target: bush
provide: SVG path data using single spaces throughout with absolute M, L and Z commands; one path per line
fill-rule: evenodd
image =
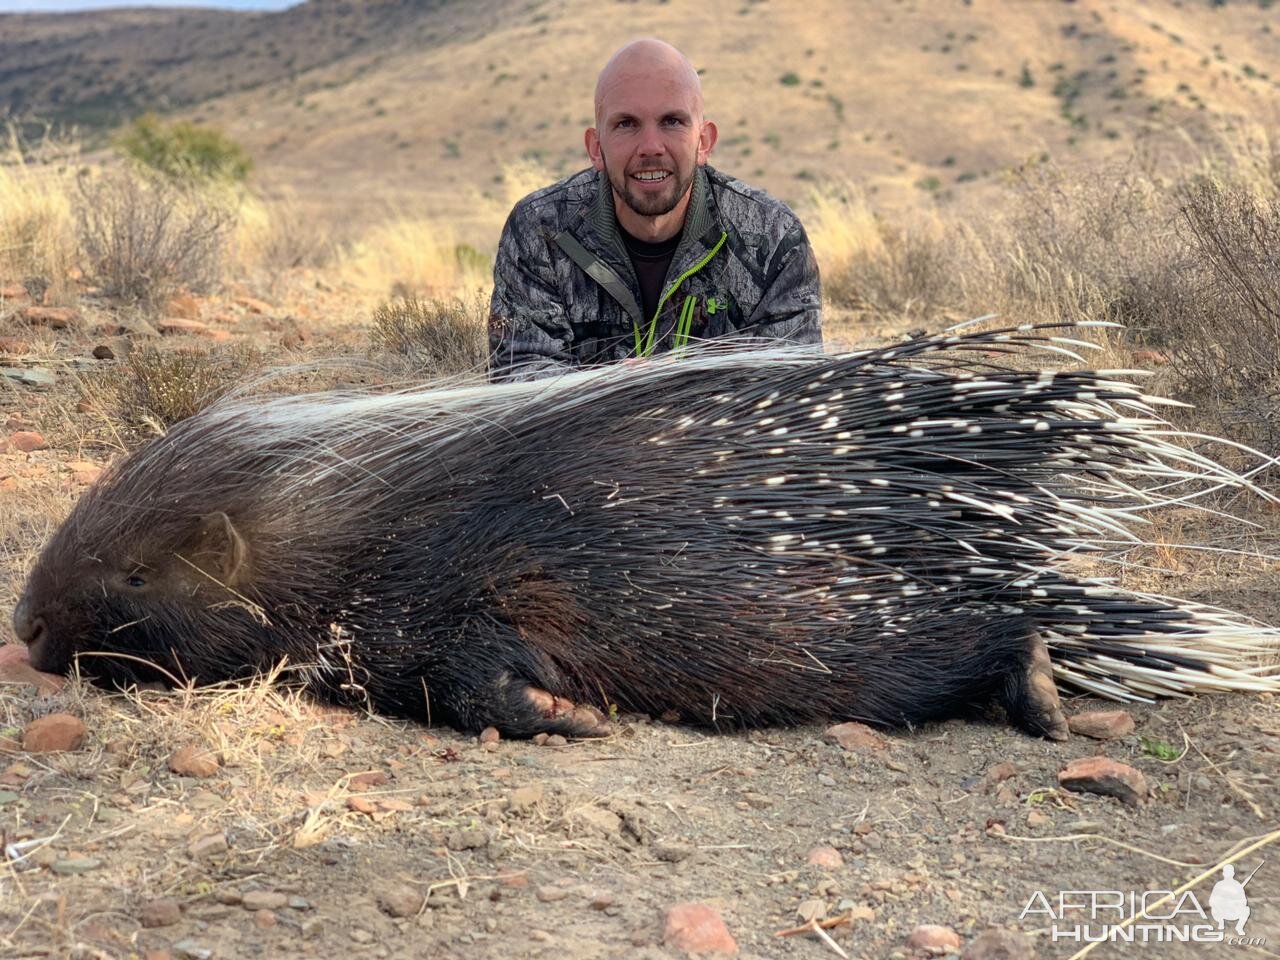
M 146 114 L 136 119 L 117 139 L 116 147 L 121 154 L 148 170 L 174 180 L 186 182 L 211 181 L 239 182 L 244 180 L 252 169 L 252 162 L 240 146 L 216 128 L 200 126 L 186 121 L 165 124 L 152 114 Z
M 410 297 L 391 301 L 377 308 L 373 313 L 370 340 L 374 350 L 403 358 L 417 375 L 430 378 L 479 373 L 484 370 L 488 357 L 488 299 L 478 292 L 469 298 L 457 298 L 420 300 Z
M 247 194 L 240 202 L 232 243 L 236 265 L 242 272 L 260 268 L 275 273 L 299 267 L 323 267 L 331 261 L 335 253 L 334 244 L 326 231 L 318 229 L 292 197 L 269 200 L 262 200 Z
M 74 147 L 46 136 L 43 142 L 27 143 L 21 136 L 15 123 L 8 124 L 9 148 L 0 151 L 0 281 L 32 279 L 34 285 L 48 287 L 46 303 L 63 303 L 73 298 L 73 290 L 69 277 L 77 255 L 76 230 L 71 201 L 74 177 L 70 170 Z
M 133 350 L 121 363 L 85 384 L 86 396 L 111 423 L 122 425 L 135 436 L 160 434 L 173 425 L 193 415 L 220 398 L 261 367 L 263 361 L 260 353 L 249 347 L 238 346 L 231 348 L 164 351 L 149 347 Z
M 95 176 L 85 175 L 80 178 L 77 216 L 87 272 L 105 296 L 150 310 L 162 304 L 182 287 L 196 292 L 206 290 L 218 282 L 226 240 L 234 221 L 234 213 L 229 204 L 203 193 L 162 180 L 142 177 L 125 170 Z

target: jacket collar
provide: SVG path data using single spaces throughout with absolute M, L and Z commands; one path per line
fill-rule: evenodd
M 696 171 L 691 188 L 691 196 L 681 237 L 673 262 L 678 261 L 691 245 L 702 239 L 715 229 L 715 239 L 720 239 L 717 219 L 712 209 L 712 201 L 706 167 L 699 166 Z M 619 228 L 614 207 L 612 189 L 604 172 L 597 173 L 595 197 L 586 219 L 594 233 L 624 261 L 629 261 Z

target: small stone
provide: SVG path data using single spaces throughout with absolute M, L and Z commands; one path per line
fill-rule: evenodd
M 711 907 L 702 903 L 690 902 L 675 904 L 667 909 L 664 920 L 663 943 L 676 949 L 688 952 L 734 956 L 738 954 L 738 945 L 728 930 L 720 914 Z
M 797 907 L 796 914 L 801 921 L 806 923 L 816 919 L 822 919 L 826 916 L 827 908 L 825 901 L 818 899 L 809 899 L 801 902 Z
M 186 746 L 177 750 L 169 759 L 168 768 L 177 775 L 198 778 L 208 778 L 214 776 L 220 768 L 220 763 L 216 753 L 204 748 L 193 746 Z
M 1147 794 L 1147 784 L 1141 772 L 1127 765 L 1102 757 L 1089 757 L 1071 761 L 1057 774 L 1060 785 L 1069 790 L 1113 796 L 1130 806 L 1138 806 L 1145 801 Z
M 109 345 L 103 344 L 99 344 L 93 348 L 91 354 L 95 359 L 102 360 L 110 360 L 115 359 L 115 352 Z
M 479 735 L 479 743 L 484 744 L 495 743 L 499 742 L 501 738 L 500 733 L 495 727 L 490 726 L 485 728 Z
M 262 928 L 268 928 L 276 926 L 278 921 L 275 913 L 268 909 L 262 909 L 255 912 L 254 917 L 254 922 L 257 927 Z
M 1068 719 L 1068 726 L 1071 733 L 1101 740 L 1109 740 L 1118 739 L 1134 732 L 1135 724 L 1130 712 L 1122 709 L 1088 711 L 1076 714 Z
M 991 929 L 983 932 L 967 945 L 961 954 L 962 960 L 1034 960 L 1034 953 L 1029 939 L 1023 934 L 1017 931 L 998 929 Z
M 569 895 L 569 891 L 567 887 L 552 885 L 547 885 L 538 888 L 535 893 L 536 898 L 539 902 L 546 903 L 557 902 L 566 899 Z
M 187 960 L 210 960 L 214 955 L 214 950 L 192 939 L 185 939 L 176 942 L 171 946 L 175 957 Z
M 14 450 L 24 453 L 28 453 L 47 448 L 46 440 L 40 433 L 33 431 L 17 431 L 9 436 L 9 444 Z
M 856 904 L 848 908 L 848 912 L 851 922 L 874 922 L 876 918 L 876 913 L 874 909 L 865 904 Z
M 566 746 L 568 742 L 566 738 L 559 734 L 551 734 L 541 741 L 541 745 L 552 747 Z
M 867 725 L 856 722 L 847 722 L 827 728 L 824 732 L 824 739 L 838 743 L 841 748 L 847 751 L 878 750 L 887 749 L 889 743 L 883 736 Z
M 405 918 L 416 916 L 423 907 L 425 898 L 419 889 L 409 884 L 398 884 L 381 890 L 377 898 L 380 909 L 392 917 Z
M 208 331 L 208 325 L 203 322 L 175 317 L 167 317 L 157 321 L 155 325 L 162 335 L 201 335 Z
M 364 790 L 373 787 L 384 786 L 389 783 L 389 777 L 384 771 L 372 770 L 351 775 L 348 779 L 349 788 L 355 790 Z
M 288 902 L 288 896 L 284 893 L 266 890 L 244 891 L 241 901 L 241 905 L 244 909 L 254 912 L 262 910 L 274 910 L 284 908 Z
M 85 873 L 100 866 L 102 861 L 96 858 L 82 857 L 57 860 L 51 866 L 52 871 L 61 875 L 75 875 Z
M 939 956 L 945 953 L 959 951 L 961 944 L 961 939 L 955 931 L 947 927 L 929 924 L 925 924 L 916 927 L 908 937 L 905 946 L 910 950 L 918 950 L 934 956 Z
M 622 824 L 622 819 L 616 814 L 611 811 L 595 806 L 585 806 L 574 811 L 571 818 L 575 823 L 587 826 L 606 835 L 614 835 L 620 831 Z
M 275 309 L 272 305 L 260 299 L 247 296 L 235 297 L 235 303 L 245 308 L 248 312 L 256 314 L 264 314 L 268 315 L 273 313 Z
M 374 803 L 366 798 L 361 796 L 351 796 L 346 799 L 346 804 L 349 809 L 354 812 L 370 816 L 375 813 L 377 809 Z
M 188 846 L 188 853 L 195 859 L 208 859 L 229 851 L 229 845 L 225 833 L 221 832 L 201 837 L 190 842 Z
M 365 929 L 358 927 L 354 927 L 349 932 L 349 936 L 351 940 L 357 943 L 364 944 L 372 943 L 376 940 L 376 936 L 371 932 Z
M 306 899 L 297 895 L 293 895 L 288 898 L 288 907 L 293 910 L 304 911 L 312 909 L 312 904 Z
M 75 322 L 79 315 L 78 311 L 73 308 L 44 307 L 32 305 L 24 308 L 19 312 L 19 316 L 28 323 L 34 326 L 41 326 L 56 330 L 66 329 L 69 325 Z
M 143 905 L 139 913 L 139 921 L 143 927 L 152 928 L 168 926 L 178 923 L 181 919 L 181 908 L 176 899 L 167 897 L 152 900 Z
M 23 750 L 30 753 L 41 753 L 71 751 L 78 750 L 83 744 L 87 732 L 85 725 L 79 718 L 63 713 L 55 713 L 34 720 L 25 727 L 23 734 Z
M 614 894 L 609 891 L 601 890 L 594 893 L 591 897 L 589 903 L 591 909 L 598 911 L 604 911 L 615 903 L 616 898 Z
M 1017 774 L 1017 767 L 1012 763 L 1007 761 L 995 765 L 988 769 L 985 776 L 985 779 L 988 785 L 993 786 L 1001 783 L 1016 776 Z
M 807 862 L 811 865 L 819 866 L 824 869 L 832 870 L 840 868 L 844 863 L 843 858 L 839 851 L 830 846 L 816 846 L 807 853 Z
M 0 644 L 0 681 L 11 683 L 28 684 L 36 686 L 39 693 L 48 695 L 58 693 L 65 684 L 65 678 L 58 675 L 40 672 L 31 666 L 27 648 L 19 644 Z M 10 735 L 15 739 L 20 740 L 20 733 L 15 728 Z M 18 748 L 22 749 L 19 741 Z
M 692 845 L 675 841 L 656 841 L 652 847 L 652 853 L 659 860 L 672 863 L 683 861 L 693 855 L 695 849 Z
M 1028 812 L 1026 820 L 1027 826 L 1031 828 L 1039 828 L 1051 822 L 1049 817 L 1045 813 L 1034 809 Z

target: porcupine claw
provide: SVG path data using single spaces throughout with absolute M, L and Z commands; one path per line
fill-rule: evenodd
M 566 698 L 557 696 L 537 687 L 530 686 L 525 689 L 525 694 L 531 704 L 548 722 L 547 731 L 575 737 L 603 737 L 611 735 L 613 731 L 606 717 L 596 708 L 586 704 L 577 704 Z
M 1003 704 L 1010 721 L 1028 731 L 1056 741 L 1066 741 L 1069 737 L 1069 730 L 1054 678 L 1048 647 L 1043 638 L 1033 631 L 1029 639 L 1028 654 L 1024 670 L 1021 674 L 1010 679 L 1010 684 L 1003 699 Z

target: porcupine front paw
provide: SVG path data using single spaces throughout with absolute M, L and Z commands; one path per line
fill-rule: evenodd
M 1052 666 L 1048 648 L 1043 638 L 1033 632 L 1028 642 L 1028 655 L 1021 672 L 1010 677 L 1001 701 L 1010 722 L 1031 733 L 1057 741 L 1066 741 L 1069 737 L 1069 731 L 1052 671 Z
M 601 711 L 589 704 L 577 704 L 566 698 L 560 697 L 538 687 L 529 686 L 524 689 L 524 694 L 533 708 L 549 726 L 546 731 L 577 737 L 608 737 L 613 731 L 612 726 Z
M 504 672 L 489 684 L 477 690 L 471 690 L 455 700 L 457 725 L 464 729 L 480 730 L 492 725 L 504 736 L 512 738 L 527 738 L 543 733 L 579 738 L 610 736 L 613 729 L 604 714 L 593 706 L 578 703 Z

